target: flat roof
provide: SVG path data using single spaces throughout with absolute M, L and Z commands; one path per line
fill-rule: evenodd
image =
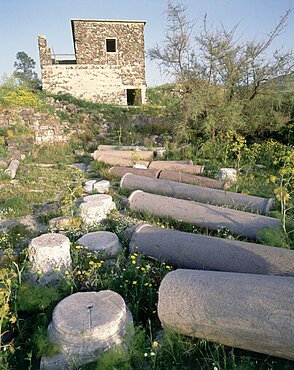
M 72 23 L 74 21 L 94 22 L 98 22 L 115 23 L 142 23 L 146 24 L 146 21 L 140 20 L 119 20 L 101 19 L 71 19 Z

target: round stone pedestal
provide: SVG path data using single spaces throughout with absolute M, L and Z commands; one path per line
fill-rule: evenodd
M 111 195 L 100 194 L 95 195 L 90 195 L 83 198 L 83 203 L 80 204 L 80 214 L 83 221 L 85 225 L 90 226 L 97 224 L 103 220 L 111 210 L 115 209 L 115 204 L 112 199 Z
M 44 234 L 31 240 L 28 248 L 29 260 L 32 266 L 30 272 L 31 275 L 34 281 L 41 284 L 49 284 L 63 279 L 65 270 L 71 269 L 70 242 L 68 238 L 62 234 L 51 233 L 49 234 Z
M 70 364 L 83 365 L 95 361 L 106 351 L 116 346 L 124 343 L 126 333 L 132 335 L 133 331 L 133 323 L 131 314 L 127 308 L 123 298 L 118 294 L 109 290 L 95 292 L 79 292 L 67 297 L 56 306 L 53 312 L 52 321 L 48 328 L 49 338 L 60 346 L 60 353 L 52 358 L 43 358 L 41 362 L 41 369 L 45 370 L 60 370 L 69 367 Z
M 91 232 L 84 235 L 79 239 L 77 240 L 77 244 L 86 247 L 90 251 L 98 253 L 102 253 L 112 257 L 121 251 L 122 247 L 116 234 L 106 231 L 98 231 L 96 232 Z
M 109 192 L 110 182 L 107 180 L 100 180 L 102 181 L 97 181 L 93 186 L 93 191 L 98 193 L 100 194 L 104 194 Z

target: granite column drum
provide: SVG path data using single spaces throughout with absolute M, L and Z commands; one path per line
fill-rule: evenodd
M 99 223 L 106 218 L 108 213 L 115 208 L 115 204 L 112 199 L 111 195 L 101 194 L 97 194 L 95 195 L 90 195 L 83 198 L 83 203 L 80 204 L 80 214 L 84 224 L 88 226 L 92 226 Z
M 65 271 L 71 269 L 70 242 L 68 238 L 65 235 L 56 233 L 51 233 L 49 234 L 44 234 L 31 240 L 31 241 L 28 247 L 29 260 L 31 264 L 30 274 L 33 280 L 39 284 L 51 284 L 60 280 L 64 277 Z
M 195 185 L 211 188 L 220 189 L 224 189 L 228 186 L 227 185 L 226 181 L 213 179 L 211 178 L 189 174 L 180 171 L 174 170 L 161 170 L 158 177 L 159 179 L 168 180 Z
M 239 348 L 294 360 L 294 296 L 293 292 L 294 282 L 294 277 L 270 276 L 221 272 L 186 270 L 180 269 L 167 274 L 161 283 L 159 290 L 158 315 L 163 327 L 171 329 L 179 333 Z
M 167 180 L 145 178 L 131 174 L 127 174 L 121 179 L 120 186 L 122 189 L 141 190 L 151 193 L 163 195 L 181 199 L 193 200 L 202 203 L 210 203 L 208 204 L 242 207 L 249 211 L 253 210 L 262 213 L 267 213 L 272 207 L 273 203 L 273 199 L 269 199 L 221 190 L 202 187 L 197 185 L 183 184 L 178 182 Z
M 235 210 L 196 202 L 157 195 L 147 193 L 137 190 L 132 193 L 129 198 L 130 210 L 138 212 L 147 212 L 160 217 L 169 217 L 173 219 L 214 230 L 225 228 L 229 229 L 232 233 L 245 236 L 256 240 L 258 232 L 265 227 L 281 228 L 281 220 L 274 218 Z
M 131 158 L 114 156 L 110 154 L 102 154 L 96 159 L 99 161 L 115 166 L 132 166 L 135 164 L 139 164 L 143 165 L 147 167 L 149 165 L 149 161 L 137 159 L 136 160 L 134 156 L 134 159 Z
M 165 170 L 176 170 L 187 173 L 194 174 L 198 174 L 203 173 L 204 170 L 204 166 L 200 165 L 196 165 L 183 163 L 176 161 L 155 161 L 151 162 L 148 168 L 152 169 Z
M 60 354 L 51 358 L 43 358 L 41 364 L 41 369 L 48 370 L 60 370 L 68 367 L 73 364 L 78 365 L 83 365 L 97 360 L 106 351 L 118 345 L 125 344 L 126 335 L 133 335 L 133 323 L 131 314 L 121 296 L 115 292 L 108 290 L 104 290 L 97 292 L 79 292 L 71 295 L 62 300 L 54 309 L 51 322 L 48 328 L 49 338 L 54 342 L 60 346 Z
M 139 252 L 151 257 L 163 260 L 167 262 L 182 268 L 193 269 L 245 273 L 269 275 L 294 276 L 294 250 L 292 250 L 233 240 L 183 232 L 175 230 L 158 228 L 145 224 L 137 227 L 133 233 L 129 244 L 130 252 Z
M 159 170 L 153 169 L 142 169 L 126 167 L 122 167 L 116 166 L 117 167 L 112 167 L 109 169 L 109 173 L 119 178 L 122 178 L 125 174 L 130 173 L 134 174 L 135 175 L 153 178 L 156 178 L 160 172 Z
M 112 257 L 116 256 L 122 249 L 119 239 L 117 235 L 111 232 L 105 231 L 98 231 L 96 232 L 91 232 L 84 235 L 77 240 L 76 244 L 86 247 L 88 251 L 90 251 Z

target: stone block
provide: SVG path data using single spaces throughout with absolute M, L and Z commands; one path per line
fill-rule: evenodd
M 281 220 L 274 218 L 245 212 L 216 206 L 185 200 L 146 193 L 142 191 L 138 190 L 132 193 L 129 198 L 130 210 L 138 212 L 147 212 L 160 217 L 167 217 L 213 230 L 225 228 L 229 229 L 234 234 L 256 239 L 258 232 L 265 227 L 281 228 Z
M 54 233 L 49 234 L 44 234 L 31 240 L 28 249 L 29 261 L 31 265 L 30 273 L 32 280 L 39 284 L 51 284 L 61 280 L 64 276 L 65 270 L 71 270 L 70 241 L 65 235 Z
M 99 223 L 106 218 L 108 213 L 115 208 L 115 204 L 112 199 L 111 195 L 99 194 L 94 195 L 90 195 L 83 198 L 83 203 L 80 204 L 80 213 L 83 223 L 88 226 L 92 226 Z
M 69 229 L 71 226 L 72 221 L 70 217 L 66 216 L 59 216 L 61 217 L 57 217 L 50 219 L 48 225 L 50 229 L 63 230 Z
M 180 269 L 167 274 L 162 281 L 159 290 L 158 313 L 162 326 L 186 335 L 204 339 L 225 345 L 262 353 L 273 356 L 294 360 L 294 317 L 293 313 L 294 301 L 293 287 L 294 283 L 294 277 L 270 276 L 222 272 L 187 270 Z
M 123 249 L 116 234 L 106 231 L 98 231 L 96 232 L 91 232 L 84 235 L 77 240 L 76 244 L 81 245 L 85 247 L 90 251 L 98 253 L 102 253 L 108 256 L 114 257 L 116 255 Z
M 96 361 L 108 350 L 119 345 L 125 345 L 126 334 L 133 334 L 133 322 L 131 314 L 126 305 L 122 297 L 118 294 L 109 290 L 104 290 L 97 292 L 79 292 L 71 295 L 62 300 L 54 309 L 51 322 L 48 328 L 49 338 L 60 346 L 60 353 L 52 358 L 42 358 L 41 365 L 41 370 L 59 370 L 72 368 L 74 366 L 81 366 L 91 362 Z
M 111 183 L 107 180 L 100 180 L 102 181 L 97 181 L 93 186 L 93 191 L 98 193 L 100 194 L 104 194 L 109 192 L 110 184 Z
M 294 251 L 288 249 L 280 248 L 245 242 L 190 233 L 182 232 L 176 230 L 157 228 L 145 224 L 139 226 L 133 230 L 129 246 L 131 254 L 138 251 L 149 257 L 160 259 L 181 268 L 245 273 L 269 275 L 294 276 Z
M 236 183 L 237 181 L 237 172 L 235 169 L 231 168 L 222 168 L 220 169 L 219 170 L 219 179 L 225 181 L 229 182 L 232 184 Z

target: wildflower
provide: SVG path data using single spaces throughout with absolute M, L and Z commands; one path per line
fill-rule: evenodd
M 149 283 L 148 286 L 151 287 L 152 287 L 152 283 Z
M 147 357 L 149 355 L 146 353 L 144 353 L 144 357 Z
M 135 285 L 137 284 L 137 281 L 134 281 L 132 282 L 134 286 Z
M 148 264 L 146 266 L 147 271 L 148 270 L 152 267 Z
M 150 352 L 150 356 L 155 356 L 155 354 L 152 350 L 152 352 Z
M 154 347 L 158 347 L 159 343 L 157 341 L 153 341 L 153 345 Z
M 167 268 L 165 269 L 171 270 L 172 268 L 172 267 L 168 265 L 164 266 Z
M 136 261 L 134 260 L 132 260 L 132 264 L 136 264 Z
M 89 265 L 95 265 L 95 262 L 91 260 L 90 262 L 89 260 Z
M 135 255 L 131 255 L 130 258 L 132 259 L 136 259 L 136 256 Z
M 56 267 L 58 268 L 54 268 L 54 272 L 55 271 L 59 272 L 60 270 L 60 268 Z
M 143 271 L 147 270 L 143 267 L 141 267 L 141 270 Z
M 37 271 L 37 274 L 40 275 L 42 274 L 42 271 L 38 270 L 40 271 Z
M 65 275 L 69 275 L 69 271 L 67 269 L 65 272 Z
M 12 324 L 14 324 L 17 320 L 15 316 L 14 316 L 10 318 L 9 322 Z
M 81 275 L 81 271 L 80 270 L 76 272 L 78 273 L 76 274 Z

